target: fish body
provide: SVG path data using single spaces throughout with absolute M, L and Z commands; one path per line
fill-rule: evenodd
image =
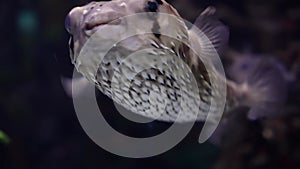
M 260 95 L 255 95 L 256 91 L 251 90 L 254 82 L 245 81 L 249 86 L 246 90 L 242 84 L 228 80 L 222 74 L 222 70 L 217 65 L 218 61 L 212 56 L 220 52 L 226 44 L 229 34 L 227 28 L 215 17 L 215 8 L 208 7 L 199 17 L 192 28 L 188 29 L 184 21 L 173 7 L 163 0 L 115 0 L 107 2 L 92 2 L 84 6 L 73 8 L 66 18 L 66 29 L 71 34 L 70 51 L 72 62 L 80 73 L 88 80 L 96 85 L 98 89 L 117 103 L 137 114 L 154 119 L 172 122 L 186 122 L 194 120 L 205 121 L 209 112 L 214 112 L 214 108 L 221 110 L 225 103 L 222 99 L 227 99 L 226 105 L 228 110 L 241 106 L 257 107 L 262 104 L 250 102 Z M 219 114 L 215 113 L 216 118 L 221 118 Z M 249 101 L 250 92 L 253 99 Z M 254 80 L 251 75 L 247 79 Z M 264 75 L 258 78 L 265 78 Z M 174 17 L 164 17 L 168 15 Z

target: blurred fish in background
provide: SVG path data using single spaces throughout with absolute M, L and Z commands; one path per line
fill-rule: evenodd
M 216 2 L 218 15 L 230 28 L 230 50 L 226 50 L 222 58 L 225 68 L 228 77 L 243 82 L 253 67 L 257 67 L 259 63 L 265 60 L 272 60 L 274 68 L 281 72 L 282 76 L 279 74 L 273 74 L 281 81 L 286 81 L 287 90 L 286 103 L 281 114 L 277 114 L 263 120 L 251 120 L 243 114 L 238 114 L 230 116 L 221 123 L 211 139 L 214 143 L 221 146 L 222 151 L 213 168 L 299 168 L 299 163 L 295 160 L 300 158 L 299 153 L 299 145 L 295 142 L 299 141 L 299 108 L 298 104 L 300 99 L 297 93 L 299 93 L 299 60 L 300 56 L 299 49 L 299 18 L 300 9 L 299 4 L 295 1 L 283 1 L 279 0 L 259 1 L 245 1 L 241 2 L 226 0 Z M 240 112 L 247 111 L 241 108 Z M 283 99 L 277 97 L 273 99 Z
M 10 142 L 6 144 L 0 143 L 0 168 L 8 169 L 27 168 L 92 168 L 170 168 L 206 168 L 259 169 L 263 168 L 298 169 L 300 165 L 300 105 L 300 80 L 299 76 L 300 68 L 300 3 L 296 0 L 268 0 L 264 1 L 254 0 L 237 1 L 233 0 L 169 0 L 168 2 L 177 9 L 180 15 L 193 23 L 206 6 L 215 5 L 218 17 L 230 28 L 229 50 L 225 50 L 222 59 L 228 78 L 235 78 L 243 80 L 242 72 L 232 72 L 239 61 L 253 57 L 257 59 L 250 59 L 249 64 L 267 58 L 273 60 L 283 68 L 284 76 L 287 81 L 287 91 L 286 104 L 281 114 L 264 119 L 250 120 L 245 112 L 227 118 L 223 128 L 228 130 L 216 132 L 216 141 L 221 140 L 220 144 L 206 143 L 199 145 L 196 139 L 203 124 L 197 124 L 188 136 L 178 146 L 162 155 L 147 159 L 128 159 L 109 154 L 90 141 L 80 126 L 76 117 L 71 100 L 66 94 L 61 84 L 61 76 L 71 77 L 73 69 L 69 59 L 68 42 L 69 36 L 64 27 L 64 19 L 68 12 L 75 6 L 84 5 L 90 1 L 86 0 L 70 1 L 46 0 L 37 1 L 30 0 L 26 1 L 0 1 L 0 27 L 2 34 L 0 72 L 1 77 L 0 118 L 0 130 L 9 136 Z M 137 127 L 121 120 L 117 115 L 105 116 L 117 129 L 121 129 L 125 133 L 136 133 L 145 137 L 162 131 L 169 126 L 164 123 L 157 122 L 145 127 Z M 104 106 L 104 110 L 111 110 L 111 101 L 103 95 L 99 94 Z M 241 108 L 238 112 L 248 111 Z M 242 64 L 241 69 L 248 68 Z

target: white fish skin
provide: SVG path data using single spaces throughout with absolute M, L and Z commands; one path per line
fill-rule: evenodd
M 268 61 L 259 62 L 254 71 L 249 73 L 244 80 L 245 83 L 239 83 L 238 79 L 231 81 L 220 75 L 214 65 L 215 61 L 209 57 L 214 47 L 220 53 L 228 41 L 229 33 L 228 28 L 216 19 L 214 7 L 209 7 L 203 12 L 196 21 L 195 26 L 188 30 L 181 20 L 177 11 L 165 1 L 161 0 L 115 0 L 107 2 L 92 2 L 84 6 L 74 8 L 68 15 L 66 19 L 66 28 L 71 35 L 70 46 L 70 53 L 73 63 L 77 64 L 79 52 L 91 35 L 104 25 L 113 27 L 118 27 L 118 30 L 122 30 L 124 26 L 119 18 L 136 13 L 149 12 L 160 12 L 170 14 L 177 16 L 179 20 L 171 25 L 166 25 L 158 20 L 145 21 L 145 24 L 150 24 L 151 28 L 167 29 L 179 35 L 189 44 L 200 51 L 201 56 L 196 56 L 186 47 L 181 43 L 166 37 L 155 34 L 136 36 L 120 44 L 120 49 L 111 53 L 111 57 L 106 60 L 104 64 L 111 65 L 116 65 L 118 62 L 118 57 L 122 57 L 124 53 L 128 53 L 148 47 L 152 47 L 152 52 L 159 54 L 166 50 L 177 55 L 183 59 L 190 68 L 196 79 L 199 87 L 199 94 L 204 106 L 211 105 L 208 101 L 211 96 L 211 86 L 219 84 L 210 84 L 207 72 L 211 71 L 214 78 L 218 78 L 227 83 L 228 96 L 227 94 L 227 109 L 236 109 L 234 108 L 245 106 L 250 108 L 249 119 L 256 119 L 264 116 L 273 105 L 282 105 L 285 100 L 277 99 L 273 99 L 273 97 L 279 97 L 284 94 L 284 85 L 275 84 L 280 80 L 273 76 L 277 71 L 272 62 Z M 141 75 L 140 78 L 145 83 L 137 82 L 138 86 L 131 92 L 150 94 L 142 90 L 156 90 L 158 79 L 163 79 L 164 83 L 158 86 L 161 91 L 161 95 L 165 94 L 171 98 L 171 93 L 177 93 L 176 82 L 178 80 L 171 76 L 171 72 L 162 72 L 150 70 L 146 76 Z M 105 94 L 111 97 L 111 71 L 115 71 L 114 67 L 104 65 L 98 72 L 96 81 L 91 81 Z M 118 103 L 129 101 L 126 105 L 141 103 L 141 106 L 134 105 L 140 111 L 134 112 L 152 118 L 157 118 L 156 110 L 150 109 L 157 104 L 151 102 L 147 105 L 134 99 L 142 99 L 142 98 L 125 95 L 117 98 Z M 173 103 L 177 102 L 178 98 L 170 102 L 170 111 L 168 115 L 163 115 L 157 120 L 168 121 L 175 121 L 176 117 L 176 107 Z M 189 116 L 191 112 L 186 111 L 186 115 L 180 122 L 189 121 Z M 211 63 L 210 68 L 206 70 L 203 64 L 203 60 Z M 198 119 L 204 121 L 207 115 L 204 111 Z M 173 63 L 169 65 L 171 70 L 175 71 L 177 65 Z M 90 79 L 88 73 L 83 71 L 82 73 L 86 78 Z M 117 36 L 115 31 L 111 31 L 109 36 Z M 167 86 L 171 86 L 170 91 L 163 90 Z M 277 95 L 273 95 L 274 91 L 283 91 Z M 150 79 L 153 76 L 157 78 L 156 82 Z M 271 71 L 264 72 L 269 67 L 271 67 Z M 105 43 L 105 41 L 99 41 L 99 45 Z M 267 114 L 275 114 L 273 110 Z M 149 113 L 145 110 L 150 106 Z M 127 62 L 129 68 L 132 62 Z M 196 26 L 203 32 L 197 31 Z M 130 73 L 136 70 L 129 69 Z M 135 102 L 129 103 L 133 100 Z M 189 95 L 189 93 L 184 94 Z

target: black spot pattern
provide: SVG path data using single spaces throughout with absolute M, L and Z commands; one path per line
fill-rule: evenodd
M 156 2 L 160 5 L 162 5 L 164 3 L 160 0 L 156 0 Z
M 154 2 L 148 1 L 148 10 L 151 12 L 156 12 L 158 8 L 158 6 L 156 2 Z
M 152 31 L 153 33 L 156 38 L 160 39 L 161 34 L 159 32 L 159 28 L 160 30 L 159 23 L 158 25 L 157 21 L 155 21 L 153 26 Z

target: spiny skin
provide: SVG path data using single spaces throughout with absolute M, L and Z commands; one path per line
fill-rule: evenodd
M 218 84 L 211 84 L 207 71 L 215 71 L 212 78 L 219 78 L 218 73 L 209 65 L 204 66 L 199 56 L 195 55 L 188 46 L 191 42 L 188 30 L 184 23 L 179 16 L 175 9 L 164 1 L 130 0 L 115 0 L 108 2 L 92 2 L 82 7 L 74 8 L 69 14 L 67 18 L 66 25 L 67 29 L 72 36 L 71 45 L 71 57 L 80 72 L 97 86 L 99 90 L 111 98 L 116 102 L 136 113 L 148 117 L 166 121 L 175 121 L 184 122 L 193 120 L 197 112 L 195 109 L 200 109 L 197 119 L 205 121 L 210 108 L 212 96 L 219 94 L 212 92 L 212 85 Z M 111 49 L 99 65 L 83 65 L 82 61 L 78 61 L 78 55 L 83 46 L 94 33 L 99 33 L 100 38 L 102 34 L 96 31 L 103 25 L 112 26 L 118 26 L 119 30 L 123 31 L 123 22 L 118 18 L 128 15 L 143 12 L 160 12 L 174 15 L 179 18 L 169 27 L 164 26 L 155 16 L 150 16 L 144 24 L 149 24 L 153 33 L 141 35 L 137 35 L 121 42 Z M 159 34 L 163 29 L 167 29 L 179 38 L 178 40 Z M 137 61 L 133 59 L 126 59 L 130 54 L 137 51 L 143 51 L 138 55 L 145 56 Z M 97 66 L 97 72 L 96 79 L 89 77 L 89 67 L 94 67 Z M 189 74 L 189 70 L 192 72 L 198 86 L 194 86 L 191 82 L 193 77 Z M 142 70 L 147 64 L 151 64 L 151 69 Z M 183 111 L 183 116 L 177 119 L 179 111 Z M 99 40 L 97 45 L 101 46 L 106 42 Z M 140 65 L 140 69 L 136 68 L 131 65 Z M 115 32 L 110 35 L 114 38 Z M 181 58 L 185 63 L 180 63 Z
M 209 109 L 210 103 L 210 85 L 203 75 L 207 76 L 207 73 L 205 69 L 200 73 L 199 68 L 191 68 L 195 73 L 195 79 L 199 87 L 190 85 L 190 78 L 188 72 L 175 73 L 179 66 L 188 68 L 173 57 L 181 57 L 180 54 L 170 48 L 161 48 L 159 43 L 157 47 L 148 48 L 143 52 L 137 53 L 137 55 L 143 55 L 146 60 L 145 61 L 141 60 L 125 59 L 132 51 L 128 51 L 122 47 L 117 46 L 108 53 L 99 67 L 96 80 L 98 88 L 104 93 L 110 97 L 115 101 L 125 107 L 131 107 L 133 112 L 137 112 L 147 117 L 155 118 L 166 121 L 175 121 L 180 111 L 184 111 L 180 109 L 181 105 L 185 111 L 184 116 L 180 121 L 192 121 L 194 112 L 192 106 L 200 102 L 205 106 L 200 107 L 201 113 L 198 118 L 205 119 Z M 198 91 L 201 101 L 195 95 L 193 95 L 198 87 L 202 89 Z M 144 67 L 149 66 L 144 63 L 150 63 L 152 68 L 143 70 Z M 193 98 L 194 102 L 185 102 L 188 98 Z M 135 76 L 132 80 L 129 76 Z

